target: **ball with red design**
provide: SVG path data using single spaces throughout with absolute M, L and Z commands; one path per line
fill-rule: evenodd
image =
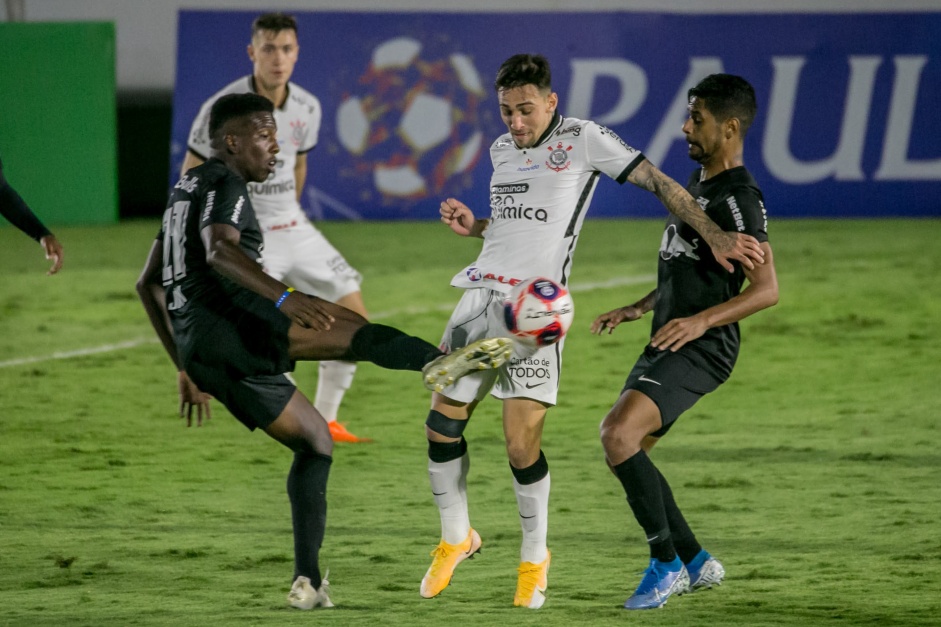
M 514 337 L 528 344 L 541 347 L 550 345 L 559 341 L 570 327 L 574 314 L 574 305 L 570 294 L 565 288 L 553 280 L 541 276 L 525 280 L 512 288 L 504 303 L 504 315 L 507 328 Z

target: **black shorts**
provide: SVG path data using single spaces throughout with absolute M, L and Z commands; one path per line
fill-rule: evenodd
M 650 435 L 661 437 L 666 434 L 681 414 L 690 408 L 704 395 L 715 390 L 723 381 L 701 366 L 698 359 L 693 359 L 681 348 L 678 352 L 659 351 L 648 346 L 638 359 L 626 380 L 622 393 L 630 389 L 636 390 L 651 398 L 660 410 L 662 427 Z
M 240 297 L 237 309 L 228 308 L 227 315 L 192 303 L 185 320 L 174 320 L 175 337 L 186 371 L 201 390 L 212 395 L 226 406 L 228 410 L 249 428 L 266 428 L 280 415 L 296 388 L 284 374 L 295 369 L 288 353 L 288 331 L 291 321 L 275 307 L 272 302 L 252 292 L 247 292 Z

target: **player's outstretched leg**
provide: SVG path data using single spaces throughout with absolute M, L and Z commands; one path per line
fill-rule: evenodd
M 686 565 L 690 580 L 690 592 L 701 589 L 708 589 L 721 584 L 725 575 L 725 571 L 723 565 L 709 553 L 703 549 Z
M 499 367 L 508 361 L 513 351 L 513 339 L 504 337 L 487 338 L 473 342 L 448 354 L 441 356 L 427 364 L 422 370 L 424 377 L 425 387 L 430 390 L 439 392 L 460 378 L 472 372 Z

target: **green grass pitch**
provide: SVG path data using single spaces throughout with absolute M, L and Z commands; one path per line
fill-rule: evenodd
M 132 287 L 158 227 L 154 220 L 100 228 L 62 228 L 57 233 L 67 249 L 63 272 L 48 278 L 39 246 L 11 228 L 0 228 L 0 625 L 402 625 L 928 625 L 941 623 L 941 334 L 941 257 L 939 220 L 772 221 L 771 230 L 781 289 L 780 304 L 743 322 L 744 350 L 731 380 L 687 413 L 653 453 L 699 538 L 727 566 L 727 580 L 720 588 L 672 599 L 663 610 L 628 614 L 620 608 L 647 563 L 645 542 L 617 483 L 604 466 L 597 428 L 649 333 L 649 317 L 599 339 L 586 330 L 596 314 L 634 300 L 652 288 L 661 221 L 588 221 L 582 233 L 571 282 L 576 302 L 576 320 L 567 340 L 560 404 L 549 413 L 543 444 L 552 471 L 549 538 L 553 559 L 547 605 L 537 612 L 512 607 L 520 533 L 496 401 L 483 403 L 466 431 L 472 460 L 469 490 L 472 521 L 484 540 L 482 555 L 460 566 L 450 587 L 436 600 L 421 599 L 417 591 L 440 530 L 428 483 L 423 425 L 429 403 L 418 376 L 362 364 L 340 417 L 373 444 L 337 446 L 328 494 L 330 509 L 322 562 L 329 569 L 336 609 L 311 613 L 292 611 L 285 602 L 292 572 L 290 514 L 284 486 L 291 455 L 261 433 L 250 434 L 217 403 L 212 420 L 203 428 L 185 428 L 177 417 L 174 370 L 151 331 Z M 447 286 L 450 276 L 475 256 L 479 243 L 462 240 L 437 223 L 326 223 L 324 232 L 363 274 L 366 303 L 377 319 L 437 342 L 458 291 Z M 305 363 L 297 372 L 302 389 L 313 394 L 316 367 Z

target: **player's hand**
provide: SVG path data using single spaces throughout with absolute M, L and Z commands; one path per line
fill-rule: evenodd
M 610 335 L 620 323 L 638 320 L 643 316 L 643 311 L 635 305 L 631 305 L 619 308 L 600 315 L 595 319 L 590 328 L 591 334 L 601 335 L 606 329 Z
M 292 291 L 281 305 L 280 310 L 291 319 L 291 321 L 305 328 L 309 328 L 319 332 L 329 330 L 335 319 L 323 306 L 324 301 L 297 291 Z
M 54 235 L 50 234 L 40 239 L 40 243 L 44 250 L 46 260 L 53 260 L 53 265 L 47 273 L 47 275 L 52 275 L 56 273 L 61 269 L 63 261 L 63 248 L 61 244 Z
M 746 269 L 753 270 L 756 264 L 764 264 L 764 252 L 756 238 L 746 234 L 735 232 L 723 232 L 721 240 L 714 243 L 709 241 L 714 257 L 729 273 L 734 272 L 735 268 L 731 261 L 739 261 Z
M 440 204 L 440 209 L 441 221 L 448 226 L 457 234 L 465 237 L 471 235 L 472 230 L 475 223 L 475 218 L 473 212 L 465 205 L 456 199 L 448 198 Z
M 698 315 L 686 318 L 678 318 L 670 321 L 656 332 L 650 342 L 652 347 L 662 350 L 669 350 L 674 353 L 689 342 L 702 336 L 708 328 L 706 321 Z
M 207 421 L 211 418 L 210 401 L 212 397 L 208 394 L 201 391 L 189 377 L 185 371 L 180 371 L 178 375 L 178 382 L 180 401 L 179 412 L 179 416 L 186 419 L 188 427 L 192 426 L 193 410 L 196 409 L 197 417 L 197 426 L 202 426 L 204 414 Z

